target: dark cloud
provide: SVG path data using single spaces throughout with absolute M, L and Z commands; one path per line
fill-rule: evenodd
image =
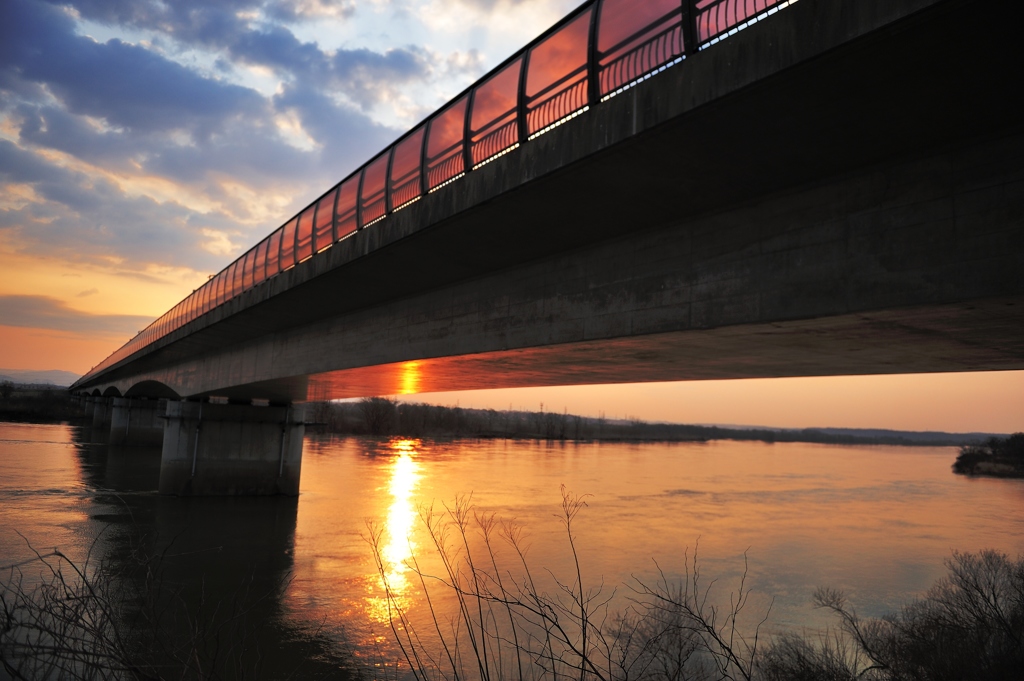
M 66 13 L 54 8 L 21 0 L 5 0 L 0 11 L 0 66 L 17 74 L 22 80 L 42 84 L 72 113 L 90 116 L 104 121 L 111 126 L 143 131 L 164 130 L 184 130 L 200 139 L 206 138 L 245 113 L 251 114 L 266 103 L 259 94 L 249 89 L 203 77 L 179 64 L 142 47 L 115 40 L 99 43 L 74 33 L 74 26 Z
M 45 296 L 15 295 L 0 295 L 0 323 L 7 326 L 39 328 L 79 333 L 133 336 L 151 322 L 152 318 L 146 316 L 126 315 L 103 315 L 91 314 L 72 309 L 60 300 Z
M 241 246 L 253 243 L 404 132 L 375 123 L 365 112 L 400 95 L 402 87 L 455 69 L 452 63 L 433 64 L 434 58 L 422 48 L 407 45 L 381 53 L 365 49 L 322 50 L 317 44 L 301 41 L 285 24 L 326 16 L 350 16 L 356 6 L 349 0 L 174 0 L 1 0 L 0 5 L 0 118 L 16 135 L 15 140 L 0 139 L 0 183 L 30 186 L 35 199 L 7 200 L 0 209 L 0 226 L 19 250 L 97 262 L 115 256 L 137 275 L 154 263 L 216 271 L 230 259 L 226 254 L 213 255 L 204 248 L 213 231 Z M 192 47 L 215 58 L 214 71 L 231 78 L 241 64 L 269 68 L 282 83 L 273 97 L 199 72 L 173 59 Z M 155 41 L 136 45 L 116 40 L 100 42 L 78 34 L 78 17 L 117 28 L 145 30 Z M 180 187 L 180 201 L 152 198 L 130 184 L 135 178 L 158 179 Z M 265 201 L 269 195 L 294 198 L 284 207 Z M 262 225 L 253 223 L 269 209 L 279 213 Z M 282 126 L 282 121 L 298 121 L 301 132 Z M 243 196 L 262 197 L 248 206 Z
M 89 124 L 83 117 L 70 114 L 62 107 L 23 103 L 11 110 L 10 120 L 17 125 L 21 142 L 38 147 L 58 150 L 85 161 L 110 170 L 131 171 L 141 166 L 159 143 L 154 139 L 141 140 L 140 136 L 129 133 L 100 130 Z
M 47 0 L 57 5 L 73 6 L 83 18 L 101 23 L 156 30 L 172 34 L 181 40 L 215 42 L 219 36 L 237 32 L 233 27 L 246 25 L 247 19 L 239 18 L 240 13 L 250 14 L 257 11 L 264 20 L 287 23 L 296 23 L 329 17 L 350 18 L 355 14 L 356 0 L 176 0 L 170 1 L 150 0 L 53 0 Z
M 225 51 L 234 61 L 267 67 L 305 82 L 306 87 L 338 88 L 357 105 L 365 108 L 380 100 L 379 92 L 431 74 L 431 61 L 421 48 L 407 46 L 380 53 L 365 49 L 345 50 L 328 53 L 315 44 L 300 41 L 287 26 L 275 22 L 293 23 L 298 20 L 333 15 L 347 17 L 353 14 L 356 5 L 353 1 L 303 0 L 264 2 L 256 0 L 176 0 L 172 2 L 127 2 L 116 0 L 74 0 L 70 3 L 85 18 L 108 24 L 158 31 L 184 44 Z M 261 12 L 262 21 L 253 21 L 239 15 L 246 10 Z M 219 68 L 224 68 L 227 64 L 222 60 Z M 110 50 L 115 55 L 119 49 Z
M 265 10 L 269 17 L 286 22 L 294 22 L 314 20 L 327 16 L 346 18 L 350 18 L 355 14 L 356 6 L 356 0 L 280 0 L 266 3 Z
M 431 69 L 428 53 L 419 48 L 407 47 L 389 50 L 383 54 L 366 49 L 348 50 L 339 50 L 331 61 L 333 78 L 343 90 L 347 97 L 364 108 L 368 108 L 394 92 L 397 87 L 410 81 L 426 79 L 430 75 Z
M 217 37 L 238 31 L 235 27 L 244 25 L 244 21 L 237 17 L 240 12 L 259 10 L 264 3 L 257 0 L 129 0 L 46 0 L 57 7 L 72 6 L 83 18 L 102 24 L 157 31 L 190 42 L 216 42 Z
M 282 137 L 275 123 L 274 102 L 250 90 L 199 77 L 177 64 L 141 48 L 114 41 L 102 45 L 73 34 L 73 25 L 64 12 L 50 7 L 13 0 L 0 8 L 0 83 L 20 86 L 0 93 L 0 112 L 19 130 L 19 144 L 0 138 L 0 179 L 5 184 L 28 184 L 42 202 L 13 203 L 0 210 L 0 229 L 16 231 L 19 250 L 83 259 L 124 258 L 128 268 L 141 271 L 149 262 L 216 270 L 227 260 L 203 249 L 209 231 L 224 233 L 241 246 L 276 227 L 276 221 L 254 228 L 248 225 L 255 213 L 225 189 L 225 182 L 257 192 L 295 189 L 297 209 L 306 195 L 314 197 L 398 133 L 373 123 L 365 116 L 342 108 L 327 98 L 320 98 L 315 112 L 298 100 L 282 105 L 302 118 L 316 119 L 325 136 L 312 151 L 297 148 Z M 106 175 L 75 170 L 36 149 L 55 149 L 102 169 L 128 176 L 147 175 L 169 179 L 220 206 L 198 212 L 176 202 L 129 194 Z M 31 78 L 40 88 L 25 87 Z M 178 131 L 188 133 L 184 144 Z

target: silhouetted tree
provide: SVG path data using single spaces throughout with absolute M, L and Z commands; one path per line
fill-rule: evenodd
M 1024 666 L 1024 559 L 1011 560 L 1004 554 L 989 549 L 978 553 L 955 553 L 946 563 L 950 573 L 934 585 L 923 598 L 912 601 L 896 612 L 878 619 L 862 620 L 840 591 L 820 588 L 814 597 L 817 605 L 831 610 L 840 617 L 842 630 L 855 641 L 862 655 L 870 660 L 870 674 L 861 678 L 907 681 L 922 679 L 969 681 L 994 681 L 1018 679 Z
M 397 403 L 389 399 L 378 397 L 360 399 L 359 409 L 363 417 L 364 423 L 368 432 L 375 435 L 387 435 L 393 431 L 397 414 Z
M 954 473 L 970 475 L 992 475 L 1018 477 L 1024 476 L 1024 433 L 1016 433 L 1006 438 L 991 437 L 984 444 L 963 446 L 953 466 Z

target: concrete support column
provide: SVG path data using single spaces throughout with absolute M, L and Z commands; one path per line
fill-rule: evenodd
M 82 403 L 85 417 L 90 421 L 93 417 L 96 397 L 89 395 L 84 395 Z
M 110 422 L 112 410 L 112 402 L 113 398 L 98 396 L 93 398 L 92 427 L 97 430 L 108 429 L 110 426 Z
M 167 401 L 142 398 L 113 398 L 113 403 L 110 421 L 111 429 L 109 442 L 113 445 L 152 446 L 159 446 L 163 443 L 164 420 Z
M 298 494 L 304 430 L 304 405 L 276 406 L 252 406 L 168 400 L 164 430 L 159 493 L 185 496 Z

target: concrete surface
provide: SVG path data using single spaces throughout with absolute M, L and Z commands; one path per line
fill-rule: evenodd
M 109 444 L 113 445 L 136 446 L 160 446 L 163 442 L 167 400 L 139 398 L 112 398 Z
M 289 407 L 256 406 L 175 401 L 168 401 L 163 441 L 159 487 L 160 493 L 184 496 L 214 496 L 221 495 L 244 496 L 280 494 L 298 496 L 304 428 L 304 408 L 300 405 Z

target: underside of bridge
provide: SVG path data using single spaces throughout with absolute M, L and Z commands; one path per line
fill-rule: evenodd
M 1024 44 L 1016 34 L 1024 9 L 1008 0 L 979 5 L 963 0 L 804 0 L 626 91 L 205 315 L 125 361 L 75 386 L 76 390 L 152 395 L 290 404 L 315 399 L 497 387 L 761 377 L 1024 369 L 1024 89 L 1016 86 L 1015 66 L 1024 63 Z

